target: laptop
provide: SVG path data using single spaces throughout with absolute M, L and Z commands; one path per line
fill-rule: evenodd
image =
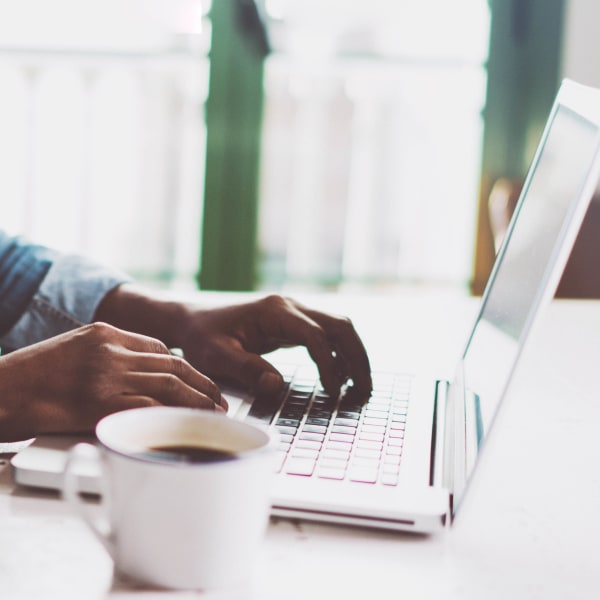
M 421 375 L 402 375 L 402 364 L 396 373 L 374 373 L 374 392 L 367 402 L 358 403 L 350 397 L 328 398 L 311 371 L 302 366 L 286 370 L 287 393 L 275 403 L 240 395 L 230 397 L 232 417 L 256 419 L 279 432 L 281 440 L 280 459 L 272 496 L 272 515 L 335 523 L 429 533 L 443 529 L 451 523 L 477 467 L 478 459 L 526 340 L 542 309 L 552 298 L 592 196 L 596 192 L 600 170 L 600 92 L 565 79 L 561 85 L 530 168 L 520 198 L 496 260 L 472 328 L 465 332 L 467 343 L 457 362 L 452 382 Z M 17 483 L 58 489 L 66 450 L 75 440 L 59 436 L 42 436 L 12 459 Z M 98 492 L 98 473 L 82 470 L 81 485 L 90 492 Z

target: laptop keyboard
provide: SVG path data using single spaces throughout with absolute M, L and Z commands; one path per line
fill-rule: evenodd
M 373 373 L 374 390 L 367 402 L 359 402 L 343 392 L 336 398 L 327 395 L 313 373 L 298 371 L 283 372 L 287 387 L 281 397 L 273 400 L 257 398 L 248 415 L 269 424 L 278 430 L 280 439 L 278 471 L 286 476 L 310 477 L 394 486 L 398 484 L 412 379 L 412 375 L 385 373 Z

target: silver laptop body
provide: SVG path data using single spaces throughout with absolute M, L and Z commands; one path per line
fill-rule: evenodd
M 552 298 L 591 199 L 596 191 L 600 169 L 600 91 L 565 80 L 561 85 L 530 168 L 523 190 L 486 288 L 475 323 L 466 336 L 468 342 L 457 363 L 453 381 L 444 381 L 425 373 L 416 375 L 411 384 L 409 402 L 391 400 L 390 406 L 408 406 L 408 410 L 389 414 L 406 414 L 397 479 L 392 483 L 383 477 L 385 469 L 381 466 L 375 482 L 319 476 L 319 468 L 305 474 L 287 474 L 284 461 L 272 494 L 273 515 L 416 532 L 434 532 L 447 526 L 454 516 L 477 465 L 478 458 L 526 340 L 543 307 Z M 64 449 L 74 442 L 64 437 L 44 436 L 12 458 L 17 483 L 52 488 L 60 487 Z M 279 411 L 270 417 L 270 426 L 285 431 L 285 455 L 308 449 L 299 444 L 300 436 L 310 417 L 301 417 L 294 436 L 281 422 Z M 235 419 L 252 416 L 254 399 L 237 396 L 231 398 Z M 83 485 L 92 492 L 98 491 L 95 472 L 81 474 Z M 329 421 L 343 423 L 343 404 L 337 405 Z M 321 439 L 324 451 L 333 440 L 330 427 Z M 383 436 L 384 447 L 391 438 L 392 425 L 387 424 Z M 376 452 L 358 454 L 366 465 Z M 378 416 L 359 415 L 358 426 Z M 317 401 L 318 385 L 310 394 L 311 402 Z M 369 414 L 381 412 L 376 405 Z

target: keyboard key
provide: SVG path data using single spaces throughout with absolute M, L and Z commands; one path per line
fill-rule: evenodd
M 318 477 L 321 478 L 339 480 L 343 480 L 345 476 L 345 468 L 332 468 L 319 465 L 317 472 Z
M 394 391 L 395 395 L 401 395 L 403 394 L 408 396 L 410 394 L 411 388 L 411 382 L 409 381 L 404 382 L 398 381 L 394 387 Z
M 406 422 L 407 416 L 406 414 L 398 414 L 394 413 L 391 418 L 393 422 Z
M 360 420 L 360 416 L 362 413 L 364 405 L 360 405 L 344 406 L 338 406 L 338 411 L 337 416 L 340 418 L 348 418 L 352 420 L 356 421 Z M 354 413 L 358 413 L 358 417 L 354 418 L 355 417 L 351 416 L 346 417 L 339 413 L 350 413 L 352 416 Z
M 313 399 L 312 406 L 320 408 L 334 406 L 336 402 L 331 398 L 326 396 L 324 397 L 317 394 Z
M 390 437 L 388 440 L 387 445 L 390 447 L 402 447 L 404 443 L 404 439 L 402 438 L 396 438 Z
M 383 443 L 374 441 L 366 440 L 359 439 L 356 444 L 356 448 L 362 448 L 381 451 L 383 448 Z
M 350 427 L 338 425 L 334 425 L 331 430 L 332 433 L 338 433 L 349 434 L 354 435 L 356 431 L 356 427 Z
M 381 482 L 383 485 L 392 486 L 397 486 L 399 481 L 399 478 L 397 474 L 389 474 L 385 473 L 387 474 L 382 474 L 381 478 Z
M 378 450 L 357 448 L 354 452 L 355 456 L 363 458 L 380 458 L 382 452 Z
M 343 426 L 352 427 L 356 428 L 358 422 L 356 420 L 352 419 L 340 418 L 336 418 L 334 422 L 334 425 L 339 426 Z
M 354 420 L 358 420 L 360 417 L 360 412 L 355 412 L 349 411 L 343 410 L 345 411 L 338 411 L 337 415 L 339 419 L 340 418 L 345 418 Z
M 294 437 L 293 435 L 289 434 L 279 434 L 279 439 L 281 443 L 289 444 L 293 441 Z
M 391 408 L 389 404 L 375 404 L 377 405 L 368 404 L 365 408 L 363 412 L 365 417 L 371 417 L 388 418 Z
M 281 434 L 288 434 L 294 436 L 297 430 L 296 428 L 287 426 L 277 426 L 276 428 L 279 432 Z
M 308 404 L 310 399 L 309 397 L 305 398 L 305 397 L 298 398 L 293 396 L 286 399 L 285 406 L 301 408 L 305 408 Z
M 368 404 L 380 402 L 382 403 L 389 402 L 393 400 L 393 396 L 391 388 L 386 390 L 382 389 L 380 390 L 374 390 L 371 396 L 368 400 Z
M 300 389 L 299 387 L 293 386 L 293 388 L 288 395 L 288 399 L 307 400 L 311 399 L 312 393 L 312 389 Z
M 396 465 L 400 465 L 401 461 L 401 455 L 393 455 L 385 454 L 383 460 L 383 464 L 386 465 L 391 464 Z
M 405 436 L 405 430 L 403 429 L 390 429 L 389 436 L 390 439 L 394 438 L 398 438 L 403 439 Z
M 350 456 L 350 451 L 335 449 L 331 449 L 325 448 L 322 452 L 323 458 L 328 459 L 333 459 L 337 460 L 348 461 Z
M 387 419 L 371 417 L 365 417 L 363 421 L 363 424 L 368 425 L 374 425 L 385 426 L 387 423 Z
M 362 457 L 354 455 L 351 461 L 353 465 L 360 466 L 368 466 L 372 468 L 378 468 L 380 461 L 380 457 L 370 457 L 372 458 Z
M 392 395 L 393 388 L 391 384 L 387 386 L 374 386 L 371 395 L 371 399 L 383 399 L 390 398 Z
M 295 447 L 296 448 L 308 449 L 313 450 L 319 451 L 322 445 L 320 441 L 307 440 L 303 440 L 301 439 L 296 442 Z
M 369 483 L 376 483 L 377 479 L 378 471 L 376 468 L 362 467 L 351 467 L 348 472 L 348 478 L 352 481 L 356 482 Z
M 406 422 L 400 422 L 392 421 L 390 424 L 390 429 L 393 430 L 405 430 L 406 426 Z
M 348 461 L 339 459 L 325 458 L 322 454 L 318 461 L 318 467 L 337 469 L 341 469 L 346 470 L 348 463 Z
M 384 434 L 386 430 L 386 426 L 384 425 L 374 425 L 364 424 L 364 422 L 361 428 L 361 432 L 373 433 L 377 433 Z
M 350 434 L 340 433 L 331 433 L 329 439 L 333 441 L 352 443 L 354 442 L 355 436 Z
M 399 465 L 389 464 L 386 464 L 382 465 L 382 473 L 389 474 L 398 474 L 399 472 Z
M 285 464 L 284 469 L 285 473 L 290 475 L 311 476 L 314 471 L 316 462 L 314 459 L 297 457 L 289 457 Z
M 305 432 L 304 430 L 300 433 L 299 438 L 299 440 L 303 440 L 319 442 L 323 442 L 325 435 L 324 433 L 315 433 Z
M 396 405 L 402 405 L 406 406 L 409 404 L 410 400 L 410 393 L 406 392 L 400 392 L 395 394 L 392 400 L 395 406 Z
M 299 448 L 296 446 L 294 446 L 291 451 L 291 456 L 297 458 L 304 458 L 316 460 L 319 454 L 319 450 L 311 449 Z
M 326 449 L 331 450 L 341 450 L 350 453 L 352 447 L 351 443 L 340 441 L 328 441 L 326 445 Z
M 372 441 L 383 442 L 384 440 L 384 434 L 382 433 L 375 433 L 365 432 L 364 430 L 360 430 L 362 431 L 358 434 L 359 439 L 362 440 L 367 440 Z
M 402 392 L 394 394 L 392 401 L 394 406 L 408 406 L 410 399 L 410 392 Z
M 402 447 L 398 447 L 388 446 L 385 451 L 386 455 L 391 456 L 400 456 L 402 453 Z
M 313 425 L 327 426 L 329 423 L 329 419 L 314 417 L 308 417 L 306 420 L 306 424 Z
M 285 407 L 280 411 L 279 418 L 282 419 L 291 419 L 302 420 L 304 413 L 304 408 L 300 407 L 296 408 Z
M 385 419 L 389 418 L 388 417 L 388 411 L 384 410 L 380 410 L 368 408 L 365 411 L 365 416 L 368 417 L 375 417 Z
M 322 425 L 313 425 L 309 424 L 304 426 L 302 430 L 303 433 L 320 433 L 325 434 L 327 430 L 327 427 Z
M 300 420 L 295 419 L 291 419 L 279 418 L 276 423 L 277 426 L 291 427 L 295 428 L 299 427 L 300 423 Z
M 317 418 L 321 418 L 329 420 L 331 417 L 333 411 L 331 410 L 319 409 L 311 409 L 308 414 L 309 418 L 315 417 Z

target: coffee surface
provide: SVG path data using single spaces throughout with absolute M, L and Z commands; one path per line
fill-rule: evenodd
M 152 447 L 145 451 L 139 454 L 139 457 L 154 460 L 177 463 L 187 463 L 192 464 L 222 462 L 236 459 L 236 454 L 223 450 L 193 445 L 164 445 Z

